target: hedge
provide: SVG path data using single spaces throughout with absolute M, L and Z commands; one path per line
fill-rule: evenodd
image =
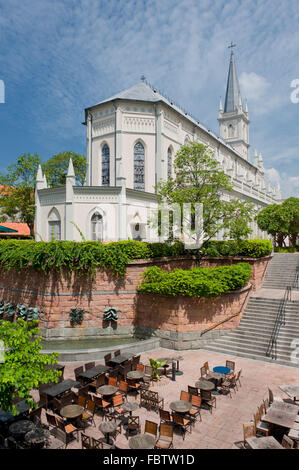
M 273 246 L 270 240 L 260 239 L 251 239 L 253 240 L 227 241 L 211 241 L 206 244 L 202 250 L 202 254 L 205 256 L 214 257 L 239 256 L 254 258 L 258 258 L 269 255 L 272 253 Z
M 32 240 L 0 240 L 0 265 L 2 269 L 14 269 L 18 271 L 25 269 L 31 269 L 47 273 L 51 271 L 59 271 L 66 268 L 69 273 L 75 271 L 79 274 L 94 274 L 97 268 L 102 268 L 120 276 L 125 274 L 127 265 L 131 260 L 140 259 L 166 257 L 174 257 L 186 255 L 227 256 L 239 256 L 260 257 L 272 253 L 272 243 L 266 240 L 251 240 L 239 242 L 230 241 L 226 242 L 213 241 L 208 243 L 206 248 L 201 252 L 194 250 L 186 250 L 181 242 L 176 242 L 172 244 L 164 243 L 150 243 L 138 241 L 121 241 L 108 243 L 94 242 L 55 241 L 51 242 L 36 242 Z
M 150 293 L 173 296 L 183 296 L 203 298 L 206 297 L 219 297 L 224 293 L 233 290 L 239 289 L 246 285 L 250 279 L 252 268 L 248 263 L 239 263 L 232 266 L 223 266 L 211 268 L 202 267 L 194 268 L 188 270 L 178 269 L 169 272 L 156 266 L 148 268 L 143 274 L 143 281 L 139 287 L 139 291 L 145 293 Z

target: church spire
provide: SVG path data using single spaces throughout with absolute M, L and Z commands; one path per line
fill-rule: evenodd
M 231 112 L 235 111 L 239 106 L 241 101 L 241 97 L 239 84 L 237 75 L 233 49 L 232 48 L 231 53 L 229 68 L 227 83 L 224 108 L 224 113 Z M 234 44 L 228 47 L 234 47 Z

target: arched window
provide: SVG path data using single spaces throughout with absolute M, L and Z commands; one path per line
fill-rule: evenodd
M 171 178 L 172 174 L 172 151 L 171 147 L 168 148 L 167 161 L 167 173 L 168 179 Z
M 101 215 L 97 212 L 92 216 L 91 221 L 91 237 L 93 241 L 102 241 L 103 237 L 103 219 Z
M 144 167 L 145 153 L 143 144 L 141 142 L 137 142 L 134 147 L 134 189 L 144 191 L 145 189 Z
M 110 150 L 108 145 L 106 144 L 105 143 L 102 149 L 102 186 L 109 186 L 110 184 Z
M 59 213 L 56 208 L 53 208 L 50 212 L 48 218 L 48 237 L 49 241 L 60 240 L 61 240 L 61 221 Z
M 188 145 L 190 141 L 189 136 L 186 136 L 184 141 L 184 145 Z

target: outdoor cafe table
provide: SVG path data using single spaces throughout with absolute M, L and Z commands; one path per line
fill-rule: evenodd
M 176 361 L 177 362 L 176 371 L 176 375 L 182 375 L 183 373 L 183 372 L 179 370 L 179 362 L 183 360 L 184 359 L 183 356 L 175 356 L 171 358 L 172 361 Z
M 281 385 L 279 388 L 283 391 L 290 397 L 295 401 L 296 401 L 296 398 L 299 397 L 299 384 L 292 384 L 288 385 Z
M 299 409 L 297 405 L 295 404 L 284 402 L 285 401 L 273 400 L 275 401 L 271 404 L 271 408 L 278 408 L 287 412 L 289 411 L 299 412 Z
M 75 381 L 71 379 L 66 380 L 51 386 L 43 391 L 48 396 L 52 398 L 58 397 L 60 395 L 68 391 L 72 388 L 79 388 L 81 384 L 80 383 L 79 381 Z
M 295 410 L 283 409 L 279 407 L 275 406 L 271 406 L 267 411 L 267 413 L 262 417 L 262 421 L 275 425 L 284 427 L 289 429 L 292 428 L 295 421 L 298 413 L 298 409 Z
M 134 401 L 129 401 L 124 403 L 123 402 L 122 409 L 129 412 L 130 416 L 132 416 L 132 411 L 135 411 L 139 406 L 138 402 Z
M 81 406 L 76 404 L 69 404 L 71 405 L 67 405 L 62 408 L 61 407 L 60 414 L 61 416 L 71 420 L 79 418 L 84 410 L 85 409 Z
M 109 360 L 109 362 L 116 365 L 120 365 L 132 357 L 134 355 L 131 353 L 122 353 L 121 355 L 113 357 Z
M 55 370 L 62 371 L 60 370 L 64 369 L 65 366 L 61 364 L 49 364 L 46 366 L 48 370 Z
M 36 429 L 36 428 L 33 422 L 29 420 L 18 420 L 10 425 L 9 428 L 9 432 L 14 435 L 18 437 L 21 437 L 30 431 Z
M 178 401 L 171 402 L 169 406 L 170 406 L 171 410 L 176 412 L 179 413 L 187 413 L 192 408 L 192 404 L 183 400 L 176 400 Z
M 226 374 L 230 373 L 231 369 L 227 367 L 223 366 L 217 366 L 213 368 L 213 372 L 216 373 L 222 374 L 226 375 Z
M 115 432 L 119 424 L 118 422 L 114 421 L 103 421 L 99 426 L 100 431 L 105 435 L 106 435 L 106 442 L 109 443 L 109 434 Z
M 129 447 L 132 449 L 153 449 L 156 443 L 156 439 L 153 435 L 147 434 L 137 434 L 137 435 L 129 439 Z
M 283 449 L 282 445 L 272 436 L 268 436 L 264 437 L 250 437 L 245 439 L 247 443 L 251 449 Z
M 41 448 L 44 446 L 45 442 L 49 437 L 50 436 L 50 432 L 44 429 L 41 429 L 37 428 L 30 431 L 25 434 L 24 440 L 32 446 L 30 447 L 36 447 Z
M 104 396 L 111 396 L 115 394 L 117 392 L 118 388 L 118 387 L 113 386 L 109 385 L 104 385 L 100 387 L 97 390 L 98 393 Z
M 200 389 L 203 390 L 210 391 L 214 389 L 215 387 L 213 382 L 204 379 L 200 379 L 195 383 L 195 387 Z
M 108 372 L 111 368 L 102 364 L 100 364 L 79 374 L 79 377 L 84 379 L 91 380 L 92 380 L 99 375 L 103 373 Z
M 143 371 L 140 371 L 137 370 L 133 371 L 129 371 L 127 374 L 127 378 L 133 380 L 139 380 L 143 378 L 145 374 Z
M 168 362 L 172 361 L 171 360 L 171 358 L 158 358 L 157 361 L 162 362 L 166 362 L 168 363 L 163 366 L 164 370 L 164 375 L 166 375 L 166 370 L 169 366 Z

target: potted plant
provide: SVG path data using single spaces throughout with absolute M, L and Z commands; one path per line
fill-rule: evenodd
M 169 361 L 160 361 L 156 360 L 149 358 L 150 364 L 153 370 L 153 375 L 155 380 L 160 380 L 160 375 L 159 377 L 158 369 L 165 366 L 168 362 Z

